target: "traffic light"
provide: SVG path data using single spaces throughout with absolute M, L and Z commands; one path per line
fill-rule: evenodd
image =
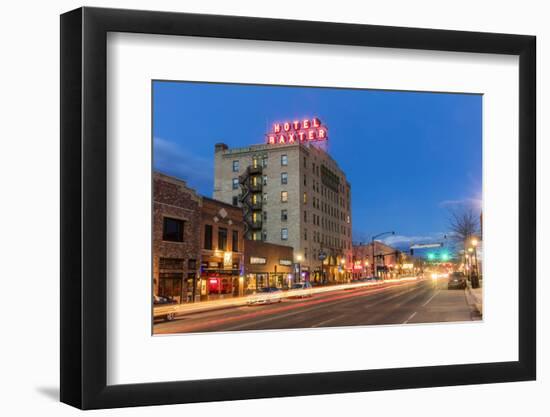
M 428 261 L 429 260 L 431 261 L 435 259 L 435 254 L 431 252 L 427 254 Z
M 447 252 L 443 252 L 441 255 L 441 260 L 444 261 L 448 261 L 449 259 L 449 254 Z

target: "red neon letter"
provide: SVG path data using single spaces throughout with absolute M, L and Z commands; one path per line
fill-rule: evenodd
M 289 133 L 288 138 L 288 143 L 294 143 L 295 141 L 295 133 Z
M 325 139 L 326 137 L 326 131 L 323 129 L 319 129 L 318 131 L 318 135 L 319 139 Z
M 275 144 L 276 139 L 275 136 L 276 135 L 269 135 L 268 138 L 268 143 L 271 144 Z
M 313 130 L 309 130 L 308 133 L 308 140 L 315 140 L 315 131 Z
M 285 122 L 283 126 L 284 131 L 288 132 L 290 129 L 290 123 L 286 122 Z
M 295 130 L 299 130 L 300 128 L 300 122 L 297 120 L 293 122 L 293 126 Z
M 280 144 L 284 144 L 286 139 L 284 135 L 280 135 L 279 138 L 279 142 Z
M 279 124 L 275 124 L 274 123 L 273 128 L 274 133 L 279 133 L 281 130 L 281 125 Z
M 321 124 L 319 119 L 317 118 L 313 118 L 313 127 L 317 127 L 316 128 L 320 127 Z
M 303 121 L 302 125 L 304 129 L 308 129 L 310 126 L 310 121 L 306 119 L 306 120 Z
M 299 131 L 301 132 L 298 132 L 298 135 L 301 142 L 303 142 L 305 139 L 305 133 L 303 131 Z

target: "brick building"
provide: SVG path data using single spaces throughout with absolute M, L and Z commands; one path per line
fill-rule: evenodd
M 229 294 L 237 295 L 242 294 L 243 290 L 239 285 L 239 278 L 243 273 L 244 233 L 244 226 L 242 208 L 202 196 L 200 231 L 200 242 L 201 254 L 200 260 L 201 282 L 201 296 Z
M 172 297 L 179 302 L 183 302 L 192 300 L 193 289 L 196 285 L 199 264 L 200 242 L 199 234 L 201 211 L 200 212 L 201 200 L 194 190 L 187 187 L 185 181 L 159 173 L 153 173 L 153 274 L 154 294 Z

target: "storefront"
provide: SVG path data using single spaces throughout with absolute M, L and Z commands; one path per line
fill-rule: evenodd
M 245 272 L 244 281 L 245 293 L 251 293 L 261 288 L 274 287 L 284 289 L 289 288 L 299 277 L 296 276 L 293 266 L 293 251 L 292 247 L 280 245 L 259 241 L 253 241 L 245 240 L 244 263 Z
M 239 279 L 241 270 L 240 256 L 229 253 L 224 254 L 225 259 L 214 256 L 203 257 L 201 262 L 200 275 L 201 280 L 205 282 L 201 292 L 202 296 L 216 295 L 220 296 L 225 295 L 239 295 Z

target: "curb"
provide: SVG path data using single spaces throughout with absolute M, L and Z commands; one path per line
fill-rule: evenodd
M 474 307 L 481 316 L 483 315 L 483 309 L 482 300 L 478 299 L 478 297 L 472 292 L 471 285 L 468 283 L 466 290 L 466 297 L 469 304 Z

